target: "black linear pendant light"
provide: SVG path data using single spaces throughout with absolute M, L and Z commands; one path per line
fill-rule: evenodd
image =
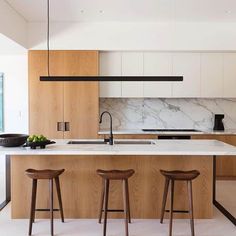
M 55 81 L 63 81 L 67 82 L 72 81 L 145 81 L 143 82 L 151 81 L 158 82 L 163 81 L 161 82 L 179 81 L 183 81 L 183 76 L 51 76 L 50 73 L 50 0 L 47 0 L 47 76 L 40 76 L 40 81 L 47 81 L 51 82 Z

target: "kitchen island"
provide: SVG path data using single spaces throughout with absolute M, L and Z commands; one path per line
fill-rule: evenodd
M 28 148 L 0 148 L 0 154 L 4 154 L 10 156 L 11 162 L 11 184 L 12 218 L 28 218 L 29 214 L 31 193 L 31 181 L 24 173 L 27 168 L 44 169 L 59 169 L 63 168 L 67 171 L 61 176 L 61 185 L 64 208 L 66 218 L 97 218 L 100 197 L 101 185 L 101 180 L 96 174 L 96 169 L 126 169 L 133 168 L 136 173 L 130 180 L 130 189 L 131 213 L 133 218 L 159 218 L 164 184 L 164 179 L 160 174 L 159 169 L 165 169 L 169 170 L 178 169 L 184 170 L 195 169 L 199 170 L 201 174 L 193 183 L 194 210 L 195 218 L 212 218 L 213 209 L 214 187 L 214 166 L 216 155 L 236 156 L 236 147 L 214 140 L 149 140 L 139 144 L 138 142 L 126 144 L 118 143 L 112 146 L 107 144 L 67 144 L 68 140 L 55 140 L 56 144 L 51 145 L 44 149 L 33 150 Z M 187 196 L 185 183 L 178 183 L 176 186 L 176 196 L 174 204 L 176 209 L 187 209 Z M 38 187 L 38 191 L 37 208 L 43 208 L 49 204 L 48 183 L 42 180 Z M 122 208 L 122 194 L 119 187 L 118 189 L 113 185 L 120 184 L 119 180 L 111 186 L 110 203 L 110 208 Z M 44 212 L 38 212 L 36 217 L 43 218 L 47 218 L 48 214 Z M 110 214 L 114 217 L 120 217 L 120 213 Z M 181 214 L 176 217 L 186 217 Z

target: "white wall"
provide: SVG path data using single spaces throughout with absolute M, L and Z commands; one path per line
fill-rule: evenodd
M 27 54 L 26 52 L 23 54 L 20 48 L 4 41 L 5 49 L 0 47 L 0 72 L 4 72 L 4 133 L 28 133 L 28 64 Z M 0 155 L 0 203 L 2 203 L 5 199 L 6 194 L 5 189 L 5 156 Z M 17 49 L 13 51 L 18 54 L 12 54 L 12 49 Z
M 4 201 L 6 200 L 6 180 L 5 175 L 6 177 L 5 161 L 5 156 L 0 155 L 0 204 Z
M 236 50 L 236 23 L 150 23 L 118 23 L 114 22 L 88 23 L 64 22 L 51 22 L 51 49 L 82 49 L 115 50 L 157 50 L 164 51 L 181 50 Z M 28 23 L 28 35 L 29 43 L 28 45 L 30 49 L 46 49 L 46 22 L 42 22 Z
M 27 53 L 23 54 L 16 54 L 12 55 L 2 54 L 0 56 L 0 72 L 4 72 L 4 132 L 7 133 L 11 132 L 20 133 L 28 133 L 28 64 Z
M 27 23 L 25 19 L 20 15 L 9 5 L 4 0 L 0 0 L 0 33 L 1 33 L 15 41 L 21 45 L 25 47 L 27 47 Z

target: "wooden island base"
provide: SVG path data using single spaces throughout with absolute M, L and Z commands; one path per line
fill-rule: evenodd
M 129 181 L 131 212 L 131 217 L 139 219 L 151 219 L 160 218 L 161 207 L 164 184 L 164 178 L 159 171 L 161 169 L 171 170 L 176 169 L 186 170 L 195 169 L 199 170 L 201 174 L 193 183 L 194 216 L 201 219 L 212 218 L 213 210 L 212 197 L 213 175 L 213 160 L 211 156 L 133 156 L 65 156 L 61 155 L 55 156 L 49 156 L 45 155 L 39 156 L 36 155 L 32 156 L 11 156 L 11 173 L 12 219 L 29 218 L 32 182 L 25 174 L 25 170 L 29 168 L 42 169 L 65 169 L 65 173 L 60 176 L 62 196 L 65 218 L 97 218 L 101 191 L 101 179 L 96 173 L 96 169 L 127 169 L 131 168 L 135 170 L 135 174 Z M 175 192 L 174 208 L 178 210 L 188 210 L 187 187 L 185 182 L 176 183 Z M 111 186 L 111 191 L 109 197 L 109 208 L 122 209 L 123 205 L 121 187 L 116 185 L 122 183 L 119 181 L 112 181 Z M 37 195 L 37 208 L 44 208 L 49 206 L 49 185 L 47 180 L 39 181 Z M 36 212 L 36 218 L 49 218 L 48 212 Z M 114 217 L 119 218 L 124 216 L 120 213 L 110 213 L 108 217 Z M 188 214 L 175 214 L 175 218 L 181 218 L 188 217 Z M 57 198 L 55 190 L 55 208 L 58 208 Z M 55 217 L 59 217 L 59 213 L 55 212 Z M 166 217 L 169 217 L 167 212 Z

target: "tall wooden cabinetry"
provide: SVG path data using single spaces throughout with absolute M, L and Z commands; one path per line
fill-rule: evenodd
M 47 51 L 42 50 L 38 51 L 29 51 L 29 107 L 30 133 L 41 133 L 51 138 L 96 138 L 98 130 L 99 100 L 99 94 L 98 82 L 40 82 L 39 77 L 43 75 L 47 75 Z M 50 75 L 66 75 L 70 76 L 83 75 L 98 75 L 98 66 L 99 62 L 98 55 L 98 51 L 50 51 Z M 65 122 L 68 124 L 67 131 L 63 131 Z

